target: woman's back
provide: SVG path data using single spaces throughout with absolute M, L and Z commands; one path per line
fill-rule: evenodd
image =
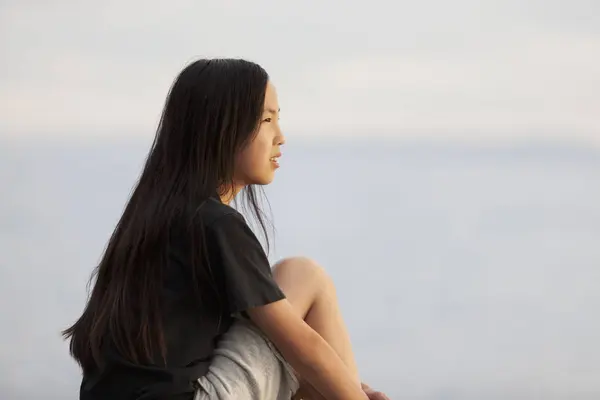
M 81 399 L 106 399 L 157 398 L 182 394 L 182 399 L 192 397 L 197 379 L 206 373 L 214 350 L 220 338 L 230 327 L 233 321 L 232 310 L 244 309 L 255 300 L 257 280 L 263 260 L 258 260 L 257 272 L 246 266 L 242 272 L 239 263 L 227 257 L 234 245 L 237 252 L 261 258 L 258 240 L 250 234 L 243 218 L 236 210 L 224 204 L 215 196 L 207 200 L 191 218 L 173 224 L 170 231 L 169 258 L 163 270 L 163 285 L 160 302 L 163 319 L 162 323 L 166 348 L 166 363 L 158 357 L 152 362 L 142 366 L 133 364 L 115 350 L 115 346 L 107 343 L 102 350 L 102 357 L 106 363 L 103 368 L 96 368 L 84 374 L 81 390 Z M 189 229 L 202 229 L 205 240 L 205 266 L 194 265 L 194 248 L 203 245 L 191 243 Z M 211 283 L 198 278 L 198 269 L 209 267 L 213 279 Z M 278 289 L 274 287 L 269 294 L 275 298 L 283 297 Z M 261 287 L 260 296 L 265 295 Z

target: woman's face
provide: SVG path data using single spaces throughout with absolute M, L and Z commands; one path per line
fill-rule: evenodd
M 279 107 L 277 95 L 275 87 L 269 82 L 266 89 L 263 114 L 259 123 L 258 131 L 254 139 L 245 149 L 240 152 L 237 162 L 236 180 L 245 186 L 251 184 L 266 185 L 272 182 L 274 178 L 275 171 L 279 166 L 278 160 L 281 155 L 280 148 L 285 142 L 285 138 L 279 126 Z

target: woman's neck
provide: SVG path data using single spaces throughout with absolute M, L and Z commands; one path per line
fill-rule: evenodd
M 224 193 L 220 195 L 221 202 L 227 205 L 228 205 L 232 202 L 235 197 L 243 188 L 243 186 L 239 185 L 241 186 L 237 186 L 233 189 L 229 188 L 231 189 L 224 191 Z

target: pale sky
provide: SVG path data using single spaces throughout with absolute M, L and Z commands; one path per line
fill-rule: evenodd
M 153 134 L 169 85 L 184 65 L 198 57 L 245 57 L 266 67 L 279 91 L 283 125 L 288 133 L 300 136 L 334 137 L 360 135 L 381 135 L 400 138 L 445 138 L 471 140 L 503 140 L 540 138 L 579 139 L 600 144 L 600 3 L 594 0 L 354 1 L 169 1 L 66 1 L 0 0 L 0 137 L 145 137 Z

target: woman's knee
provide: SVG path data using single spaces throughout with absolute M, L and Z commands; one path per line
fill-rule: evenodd
M 331 296 L 335 295 L 335 288 L 331 279 L 322 266 L 312 259 L 305 257 L 291 257 L 282 260 L 276 263 L 273 268 L 273 274 L 274 278 L 285 294 L 289 301 L 298 306 L 300 310 L 306 311 L 319 295 L 326 295 Z
M 324 285 L 328 285 L 331 283 L 331 279 L 322 266 L 312 259 L 308 257 L 299 256 L 282 259 L 273 266 L 273 273 L 277 282 L 282 281 L 285 283 L 293 283 L 298 285 L 302 284 L 303 285 L 310 284 L 319 286 Z

